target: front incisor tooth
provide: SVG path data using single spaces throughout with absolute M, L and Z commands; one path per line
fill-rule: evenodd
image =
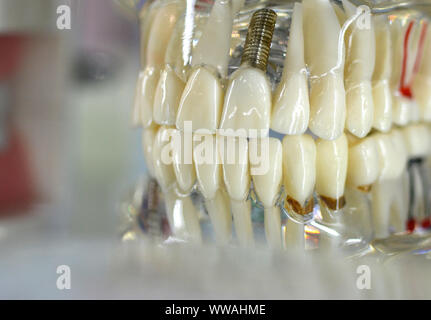
M 182 133 L 178 130 L 175 130 L 175 141 L 173 142 L 174 146 L 172 151 L 174 171 L 176 176 L 178 186 L 182 192 L 187 194 L 190 193 L 195 183 L 196 179 L 195 166 L 194 168 L 192 153 L 192 133 Z
M 312 196 L 315 185 L 316 177 L 316 146 L 313 138 L 309 135 L 301 135 L 297 136 L 285 136 L 282 143 L 283 153 L 283 183 L 288 199 L 285 200 L 290 203 L 289 206 L 298 214 L 305 214 L 311 212 L 312 206 L 305 206 L 307 201 L 311 203 L 313 201 L 308 201 Z
M 344 191 L 347 171 L 348 159 L 348 145 L 346 136 L 344 134 L 337 139 L 332 141 L 320 139 L 316 141 L 316 191 L 320 197 L 331 210 L 337 210 L 342 208 L 345 204 L 344 195 Z
M 308 126 L 309 114 L 309 107 L 308 86 L 306 70 L 304 58 L 304 43 L 303 28 L 302 5 L 295 2 L 290 30 L 289 39 L 283 71 L 282 79 L 275 92 L 273 99 L 273 109 L 271 117 L 271 128 L 276 131 L 281 133 L 293 135 L 301 134 L 305 132 Z
M 256 68 L 244 66 L 234 72 L 229 82 L 225 97 L 222 116 L 220 126 L 224 131 L 220 131 L 220 134 L 227 135 L 237 135 L 237 130 L 244 130 L 245 134 L 238 134 L 239 135 L 245 135 L 248 137 L 252 136 L 251 133 L 254 129 L 259 134 L 267 134 L 269 130 L 271 107 L 271 88 L 264 72 Z
M 353 23 L 347 31 L 348 35 L 346 41 L 346 59 L 344 72 L 346 96 L 346 126 L 347 130 L 356 136 L 361 138 L 366 136 L 371 129 L 373 120 L 374 110 L 371 85 L 371 80 L 375 63 L 375 43 L 374 26 L 369 12 L 364 12 L 363 15 L 368 15 L 370 25 L 366 28 L 359 27 L 357 24 Z M 358 9 L 354 6 L 344 5 L 349 16 L 354 16 Z M 343 1 L 343 5 L 349 2 Z
M 376 143 L 373 137 L 367 137 L 367 138 L 359 140 L 349 146 L 347 178 L 346 181 L 347 185 L 363 190 L 367 190 L 371 184 L 372 184 L 377 180 L 379 173 L 379 161 Z
M 338 138 L 343 133 L 346 114 L 344 82 L 343 76 L 344 62 L 343 56 L 340 52 L 339 38 L 341 29 L 336 15 L 329 0 L 303 0 L 304 14 L 305 59 L 310 71 L 310 80 L 311 84 L 310 99 L 310 117 L 309 128 L 316 135 L 321 138 L 331 140 Z
M 185 87 L 181 97 L 176 122 L 177 129 L 184 130 L 185 128 L 184 121 L 191 121 L 193 127 L 193 131 L 200 129 L 206 129 L 213 133 L 218 129 L 223 102 L 223 90 L 219 79 L 210 71 L 204 67 L 200 67 L 193 71 Z

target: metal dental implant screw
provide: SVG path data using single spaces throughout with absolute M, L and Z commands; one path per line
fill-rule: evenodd
M 273 10 L 267 9 L 260 9 L 255 12 L 252 17 L 249 26 L 242 57 L 241 64 L 245 64 L 260 69 L 266 73 L 267 64 L 274 30 L 276 21 L 277 15 Z

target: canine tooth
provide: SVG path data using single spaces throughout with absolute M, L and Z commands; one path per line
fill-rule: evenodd
M 362 188 L 367 188 L 377 180 L 379 173 L 379 161 L 376 143 L 372 136 L 361 139 L 349 146 L 348 155 L 348 162 L 347 177 L 346 181 L 347 185 L 361 189 Z
M 196 174 L 199 188 L 205 199 L 213 199 L 216 195 L 216 193 L 220 186 L 221 170 L 221 166 L 219 158 L 218 145 L 217 140 L 215 135 L 209 135 L 193 134 L 193 161 L 195 165 Z
M 207 210 L 213 226 L 215 235 L 216 241 L 221 244 L 226 244 L 230 241 L 232 234 L 232 216 L 230 210 L 230 206 L 229 199 L 224 190 L 217 190 L 213 199 L 205 199 L 205 206 Z
M 157 125 L 153 125 L 143 130 L 142 135 L 142 142 L 143 152 L 146 164 L 149 174 L 151 177 L 155 177 L 155 171 L 153 159 L 153 144 L 155 140 L 159 128 Z
M 195 183 L 196 179 L 196 175 L 195 168 L 193 163 L 192 154 L 192 140 L 191 133 L 182 133 L 178 130 L 175 130 L 175 136 L 178 141 L 174 141 L 172 150 L 173 166 L 178 186 L 183 193 L 189 193 L 192 189 Z
M 166 201 L 166 205 L 168 220 L 175 236 L 185 240 L 190 240 L 197 243 L 202 243 L 202 234 L 199 221 L 199 214 L 189 196 L 184 197 L 178 195 L 172 190 L 165 193 Z
M 168 155 L 172 150 L 172 145 L 170 142 L 172 134 L 174 129 L 168 127 L 162 126 L 157 132 L 153 145 L 152 156 L 153 160 L 154 170 L 155 176 L 162 190 L 167 190 L 171 188 L 175 185 L 176 179 L 174 169 L 172 163 L 172 158 Z
M 334 210 L 341 209 L 344 205 L 344 190 L 346 178 L 348 161 L 348 145 L 346 136 L 343 134 L 335 140 L 331 141 L 320 139 L 317 140 L 316 145 L 316 191 L 319 195 L 321 199 L 325 202 L 329 209 Z
M 184 129 L 184 121 L 192 121 L 194 130 L 201 129 L 207 129 L 214 133 L 218 129 L 222 110 L 223 98 L 223 91 L 218 75 L 223 78 L 226 77 L 229 58 L 230 41 L 231 37 L 233 18 L 232 1 L 216 0 L 213 7 L 209 18 L 196 47 L 193 52 L 192 65 L 196 68 L 188 80 L 182 95 L 176 121 L 177 128 Z
M 155 123 L 167 125 L 175 125 L 177 110 L 183 90 L 185 86 L 184 82 L 180 79 L 172 68 L 167 64 L 161 73 L 155 93 L 153 109 L 153 119 Z
M 375 26 L 376 60 L 372 80 L 372 90 L 374 106 L 374 110 L 373 127 L 382 132 L 387 132 L 391 128 L 392 122 L 392 97 L 390 85 L 392 62 L 392 40 L 388 23 L 386 19 L 382 17 L 379 17 L 374 20 Z
M 193 126 L 193 131 L 200 129 L 208 129 L 212 133 L 214 133 L 218 127 L 223 103 L 223 92 L 221 84 L 218 78 L 210 71 L 204 67 L 202 67 L 193 71 L 185 87 L 181 97 L 176 120 L 177 129 L 184 130 L 184 121 L 191 121 Z
M 327 0 L 303 0 L 304 16 L 305 59 L 310 71 L 311 88 L 310 95 L 310 118 L 309 127 L 312 132 L 320 138 L 332 140 L 338 138 L 343 132 L 346 114 L 345 95 L 343 75 L 344 63 L 344 58 L 338 53 L 341 49 L 339 44 L 340 26 L 336 15 L 329 1 Z
M 264 72 L 258 69 L 244 66 L 234 72 L 229 82 L 225 97 L 220 127 L 221 129 L 226 130 L 224 134 L 228 135 L 230 130 L 246 130 L 247 136 L 251 136 L 249 129 L 268 132 L 269 128 L 271 107 L 271 88 Z
M 304 58 L 304 44 L 303 27 L 302 4 L 295 3 L 293 12 L 288 45 L 284 65 L 282 79 L 275 92 L 273 99 L 274 103 L 271 118 L 271 128 L 278 132 L 286 134 L 295 135 L 304 133 L 307 129 L 309 117 L 309 111 L 308 82 Z
M 282 143 L 283 151 L 283 179 L 284 187 L 288 197 L 287 201 L 292 210 L 296 211 L 297 214 L 304 214 L 310 212 L 312 209 L 312 201 L 309 201 L 310 206 L 305 203 L 311 198 L 315 186 L 316 178 L 316 146 L 313 138 L 309 135 L 300 135 L 298 136 L 285 136 Z
M 426 125 L 422 124 L 412 124 L 402 129 L 405 139 L 409 156 L 412 158 L 423 157 L 429 153 L 431 140 L 430 142 L 429 130 Z
M 252 226 L 251 213 L 251 202 L 244 200 L 237 200 L 231 199 L 231 206 L 236 235 L 241 246 L 246 247 L 251 247 L 254 243 L 253 230 Z
M 224 182 L 228 193 L 231 199 L 239 201 L 242 201 L 246 199 L 248 195 L 250 184 L 250 177 L 248 155 L 248 143 L 245 138 L 231 137 L 224 137 L 220 136 L 218 140 L 219 146 L 219 150 L 221 153 Z
M 414 96 L 420 108 L 421 118 L 427 121 L 431 121 L 431 58 L 431 26 L 428 26 L 426 30 L 426 35 L 423 46 L 423 51 L 419 69 L 414 79 L 413 88 Z
M 346 57 L 344 75 L 344 80 L 346 95 L 346 127 L 349 132 L 361 138 L 367 135 L 371 129 L 372 125 L 374 112 L 371 83 L 375 62 L 375 41 L 374 28 L 370 14 L 365 12 L 363 15 L 368 15 L 370 23 L 369 27 L 365 28 L 361 28 L 354 23 L 350 26 L 347 32 L 348 34 L 346 41 Z M 344 0 L 343 3 L 349 16 L 354 16 L 358 9 Z

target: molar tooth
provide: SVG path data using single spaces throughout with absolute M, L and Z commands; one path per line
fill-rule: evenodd
M 430 140 L 429 130 L 426 125 L 422 124 L 412 124 L 402 129 L 403 133 L 406 143 L 409 157 L 412 158 L 424 157 L 429 153 L 431 140 Z
M 155 176 L 160 186 L 163 191 L 170 189 L 175 185 L 176 179 L 175 174 L 172 163 L 172 159 L 170 154 L 173 148 L 171 142 L 170 142 L 172 135 L 174 129 L 169 127 L 161 126 L 158 131 L 154 140 L 152 154 L 154 169 Z
M 360 139 L 349 145 L 347 177 L 346 182 L 349 186 L 359 188 L 359 189 L 363 188 L 367 189 L 371 185 L 377 180 L 379 173 L 379 161 L 376 143 L 372 136 L 364 139 Z
M 309 107 L 308 87 L 306 70 L 304 58 L 304 46 L 303 25 L 302 4 L 295 3 L 293 12 L 288 44 L 284 66 L 282 79 L 276 90 L 273 99 L 274 103 L 271 118 L 271 128 L 276 131 L 286 134 L 295 135 L 304 133 L 307 129 L 309 117 Z
M 376 48 L 376 58 L 372 81 L 372 90 L 374 106 L 374 111 L 373 128 L 385 133 L 390 130 L 392 123 L 392 97 L 390 85 L 392 62 L 392 40 L 389 25 L 387 21 L 384 17 L 377 17 L 374 21 L 375 26 Z
M 305 58 L 310 70 L 311 89 L 310 96 L 310 119 L 309 126 L 310 130 L 320 138 L 332 140 L 338 138 L 343 132 L 346 114 L 345 93 L 343 80 L 344 58 L 338 52 L 343 48 L 339 48 L 340 26 L 336 15 L 329 1 L 327 0 L 303 0 L 304 14 Z
M 379 160 L 380 173 L 379 180 L 391 180 L 396 178 L 399 170 L 398 164 L 393 160 L 397 158 L 397 155 L 395 146 L 394 141 L 389 133 L 378 133 L 374 135 L 375 142 L 376 141 Z
M 191 133 L 182 133 L 178 130 L 175 130 L 175 138 L 176 140 L 172 143 L 174 144 L 172 152 L 173 160 L 173 166 L 177 181 L 178 186 L 183 193 L 190 193 L 195 183 L 196 179 L 196 175 L 195 168 L 193 163 L 192 150 L 192 137 Z
M 354 23 L 349 28 L 347 32 L 348 34 L 346 41 L 346 58 L 344 75 L 345 79 L 346 101 L 346 128 L 353 134 L 361 138 L 367 135 L 371 129 L 372 125 L 374 112 L 371 83 L 375 62 L 375 43 L 374 26 L 371 19 L 370 12 L 362 14 L 367 15 L 370 21 L 370 26 L 366 28 L 361 28 Z M 354 16 L 358 9 L 344 0 L 343 3 L 349 16 Z
M 348 161 L 348 145 L 346 136 L 343 134 L 335 140 L 331 141 L 321 139 L 317 140 L 316 145 L 316 191 L 320 197 L 331 210 L 337 210 L 342 208 L 345 204 L 344 195 L 344 190 L 346 178 Z
M 305 214 L 311 212 L 312 208 L 312 196 L 316 180 L 316 146 L 312 136 L 303 134 L 305 135 L 293 136 L 285 136 L 282 143 L 283 147 L 283 177 L 284 187 L 288 198 L 286 201 L 291 210 L 295 211 L 298 214 Z M 306 206 L 307 200 L 311 206 L 307 205 Z

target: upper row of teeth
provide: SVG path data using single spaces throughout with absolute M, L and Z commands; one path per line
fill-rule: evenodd
M 187 24 L 179 20 L 184 14 L 185 3 L 179 0 L 160 6 L 153 5 L 146 17 L 142 39 L 143 69 L 139 75 L 133 117 L 134 124 L 148 128 L 152 123 L 173 126 L 184 131 L 184 121 L 192 121 L 194 131 L 203 128 L 214 134 L 217 129 L 273 130 L 288 135 L 301 135 L 308 129 L 319 138 L 330 140 L 338 139 L 345 130 L 359 138 L 365 137 L 373 129 L 387 133 L 393 124 L 402 126 L 414 121 L 431 121 L 431 32 L 425 21 L 417 21 L 412 24 L 401 19 L 389 20 L 383 17 L 370 17 L 369 24 L 364 26 L 356 23 L 357 9 L 347 1 L 343 1 L 344 11 L 327 0 L 305 0 L 300 4 L 295 2 L 282 78 L 274 93 L 264 71 L 246 65 L 242 66 L 227 79 L 227 73 L 233 18 L 242 4 L 241 0 L 216 0 L 207 22 L 202 28 L 200 37 L 192 52 L 191 67 L 189 70 L 185 32 Z M 406 94 L 404 86 L 408 86 L 413 95 Z

